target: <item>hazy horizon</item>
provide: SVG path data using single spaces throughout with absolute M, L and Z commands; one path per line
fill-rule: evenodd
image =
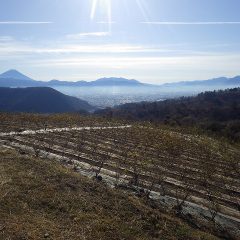
M 210 1 L 204 0 L 191 1 L 187 0 L 135 0 L 131 1 L 123 0 L 70 0 L 54 1 L 22 0 L 20 5 L 18 0 L 1 1 L 0 34 L 0 73 L 14 68 L 34 79 L 46 81 L 54 79 L 69 81 L 91 81 L 105 77 L 119 77 L 138 80 L 145 83 L 161 84 L 181 81 L 204 80 L 220 77 L 233 77 L 240 74 L 240 19 L 238 11 L 240 7 L 240 2 L 236 0 L 214 0 Z
M 133 80 L 139 81 L 141 83 L 146 83 L 148 82 L 144 82 L 137 79 L 129 79 L 119 76 L 103 76 L 97 79 L 92 79 L 88 80 L 82 79 L 76 79 L 71 81 L 71 80 L 69 81 L 69 79 L 59 79 L 55 78 L 51 79 L 44 79 L 46 80 L 39 79 L 35 76 L 31 76 L 25 73 L 20 71 L 17 69 L 9 69 L 3 72 L 0 72 L 0 75 L 8 72 L 15 71 L 28 77 L 33 80 L 38 81 L 46 82 L 53 81 L 57 80 L 55 81 L 71 82 L 81 82 L 79 81 L 88 82 L 93 82 L 97 80 L 104 79 L 111 79 L 111 78 Z M 216 76 L 209 79 L 194 79 L 186 81 L 187 82 L 202 81 L 206 81 L 214 79 L 223 78 L 232 78 L 240 76 L 240 74 L 232 76 Z M 159 86 L 170 83 L 178 83 L 185 82 L 185 80 L 176 80 L 176 81 L 156 83 L 148 83 L 154 85 Z

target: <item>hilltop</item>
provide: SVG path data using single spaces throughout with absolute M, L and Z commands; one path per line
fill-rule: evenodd
M 0 111 L 9 112 L 21 112 L 44 113 L 52 113 L 75 112 L 86 112 L 93 111 L 94 107 L 87 103 L 87 102 L 74 97 L 67 96 L 51 88 L 44 87 L 28 88 L 0 88 Z
M 14 69 L 10 70 L 9 70 L 1 74 L 0 75 L 0 79 L 15 79 L 27 81 L 33 81 L 33 79 L 32 79 L 18 71 Z

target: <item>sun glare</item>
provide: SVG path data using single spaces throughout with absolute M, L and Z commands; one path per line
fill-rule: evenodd
M 105 16 L 105 17 L 104 21 L 101 20 L 101 22 L 106 22 L 108 24 L 109 28 L 109 33 L 111 30 L 111 26 L 113 22 L 112 19 L 112 4 L 113 4 L 112 0 L 91 0 L 92 2 L 90 17 L 92 21 L 93 20 L 96 18 L 97 12 L 98 11 L 104 12 Z M 141 12 L 143 16 L 145 21 L 148 21 L 147 11 L 146 11 L 147 9 L 145 0 L 134 0 L 135 3 L 137 7 Z M 129 5 L 129 0 L 121 0 L 127 8 Z
M 112 17 L 112 11 L 111 0 L 91 0 L 93 1 L 92 5 L 91 12 L 90 16 L 92 20 L 95 18 L 97 9 L 98 8 L 105 12 L 107 17 L 107 22 L 109 26 L 109 31 L 111 31 Z

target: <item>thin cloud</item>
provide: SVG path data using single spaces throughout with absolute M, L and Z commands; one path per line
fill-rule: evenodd
M 89 37 L 105 37 L 110 35 L 110 33 L 108 32 L 85 32 L 87 33 L 82 33 L 67 35 L 67 38 L 70 39 L 79 39 Z
M 3 42 L 10 42 L 14 40 L 11 36 L 0 36 L 0 43 Z
M 161 21 L 150 21 L 146 22 L 140 22 L 144 24 L 155 25 L 240 25 L 240 22 L 219 22 L 221 21 L 217 22 L 202 22 L 198 21 L 192 22 L 177 22 Z
M 164 46 L 157 47 L 140 45 L 116 44 L 78 44 L 64 43 L 53 46 L 46 47 L 40 46 L 34 46 L 25 43 L 13 41 L 8 41 L 4 38 L 2 42 L 0 40 L 0 55 L 5 54 L 13 55 L 18 54 L 59 54 L 106 54 L 143 54 L 170 53 L 174 53 L 178 52 L 180 53 L 184 50 L 179 50 Z
M 44 21 L 0 21 L 0 25 L 36 25 L 47 24 L 51 24 L 54 22 Z
M 105 70 L 114 69 L 121 69 L 124 71 L 136 71 L 140 72 L 144 71 L 149 74 L 151 72 L 152 75 L 161 74 L 165 73 L 167 77 L 173 76 L 177 73 L 184 72 L 193 74 L 197 71 L 206 72 L 215 72 L 215 69 L 221 69 L 221 71 L 231 71 L 237 73 L 238 69 L 238 63 L 240 59 L 239 55 L 224 55 L 206 56 L 190 56 L 168 57 L 114 57 L 116 56 L 108 57 L 103 56 L 95 57 L 80 57 L 51 58 L 53 59 L 45 58 L 37 61 L 31 60 L 30 65 L 37 67 L 46 67 L 72 69 L 76 68 L 77 69 L 81 68 L 91 70 L 92 68 L 97 69 Z M 178 79 L 179 79 L 179 76 L 174 76 Z
M 114 21 L 101 21 L 97 22 L 97 24 L 116 24 L 118 22 Z

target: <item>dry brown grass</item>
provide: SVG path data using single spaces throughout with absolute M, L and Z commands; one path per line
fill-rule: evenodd
M 42 160 L 20 155 L 17 151 L 0 149 L 0 240 L 47 239 L 67 240 L 96 239 L 127 239 L 132 240 L 137 239 L 141 240 L 146 239 L 181 239 L 185 240 L 192 239 L 218 239 L 208 234 L 195 230 L 173 217 L 164 214 L 147 206 L 142 200 L 117 190 L 108 189 L 104 184 L 82 177 L 57 163 Z

